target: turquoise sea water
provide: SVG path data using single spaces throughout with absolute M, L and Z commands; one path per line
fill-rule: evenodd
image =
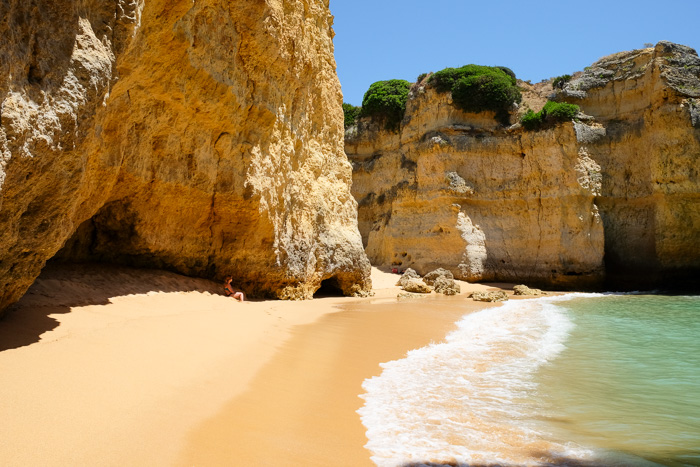
M 410 352 L 405 359 L 384 363 L 382 374 L 363 383 L 365 404 L 359 412 L 366 429 L 373 461 L 381 466 L 401 466 L 432 462 L 474 465 L 541 465 L 700 466 L 700 296 L 571 294 L 567 296 L 515 301 L 465 316 L 443 342 Z
M 609 457 L 614 459 L 616 453 L 626 453 L 661 465 L 700 465 L 700 297 L 647 295 L 620 295 L 567 301 L 559 303 L 574 325 L 565 343 L 566 348 L 548 365 L 543 365 L 534 378 L 539 387 L 537 395 L 550 419 L 555 437 L 569 439 L 582 445 L 608 451 Z

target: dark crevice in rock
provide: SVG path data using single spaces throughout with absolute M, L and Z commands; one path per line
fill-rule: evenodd
M 337 297 L 344 296 L 344 293 L 336 276 L 323 280 L 318 290 L 314 294 L 314 298 Z

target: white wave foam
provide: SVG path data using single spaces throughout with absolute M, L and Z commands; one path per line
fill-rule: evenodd
M 586 453 L 573 446 L 552 445 L 543 441 L 542 434 L 529 423 L 538 413 L 528 397 L 537 387 L 531 378 L 540 366 L 560 353 L 573 325 L 565 310 L 555 305 L 556 302 L 582 296 L 597 296 L 597 294 L 570 294 L 533 300 L 511 301 L 498 308 L 491 308 L 467 315 L 458 324 L 458 329 L 447 336 L 444 342 L 409 352 L 406 358 L 382 364 L 382 375 L 367 380 L 363 383 L 365 404 L 358 412 L 367 430 L 368 442 L 366 446 L 373 454 L 372 460 L 381 467 L 398 466 L 413 462 L 507 463 L 524 465 L 536 462 L 532 457 L 536 453 L 557 451 L 578 458 Z

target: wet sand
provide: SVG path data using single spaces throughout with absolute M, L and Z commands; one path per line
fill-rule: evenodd
M 63 266 L 47 270 L 17 306 L 0 323 L 0 463 L 6 465 L 371 465 L 363 427 L 355 411 L 361 406 L 362 381 L 381 372 L 379 363 L 403 357 L 407 351 L 441 340 L 463 313 L 490 305 L 466 299 L 467 292 L 488 287 L 463 283 L 461 297 L 432 296 L 411 300 L 397 300 L 396 275 L 373 271 L 374 299 L 332 297 L 303 302 L 262 301 L 241 304 L 219 294 L 220 284 L 165 272 L 94 266 Z

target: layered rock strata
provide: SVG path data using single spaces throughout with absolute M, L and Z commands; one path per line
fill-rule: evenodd
M 171 269 L 190 275 L 218 278 L 231 273 L 237 286 L 254 296 L 309 299 L 324 280 L 348 295 L 370 290 L 369 266 L 356 225 L 356 203 L 350 192 L 351 168 L 343 152 L 341 94 L 333 57 L 332 22 L 327 0 L 303 0 L 271 2 L 160 0 L 66 0 L 30 2 L 11 0 L 0 5 L 0 105 L 0 310 L 21 296 L 50 258 L 108 261 Z
M 450 95 L 437 93 L 426 81 L 414 85 L 407 104 L 406 115 L 398 132 L 386 132 L 380 123 L 365 119 L 346 131 L 345 150 L 353 164 L 353 192 L 359 204 L 359 224 L 365 247 L 373 264 L 415 269 L 422 274 L 438 267 L 448 268 L 458 279 L 473 281 L 515 281 L 567 288 L 596 286 L 610 278 L 625 278 L 636 284 L 669 276 L 691 278 L 700 268 L 700 194 L 698 172 L 700 165 L 700 118 L 698 114 L 700 90 L 700 60 L 692 49 L 662 41 L 656 47 L 608 56 L 580 73 L 552 98 L 578 104 L 585 114 L 578 120 L 527 132 L 518 123 L 505 129 L 490 114 L 464 114 L 452 104 Z M 540 108 L 552 86 L 531 86 L 520 82 Z

